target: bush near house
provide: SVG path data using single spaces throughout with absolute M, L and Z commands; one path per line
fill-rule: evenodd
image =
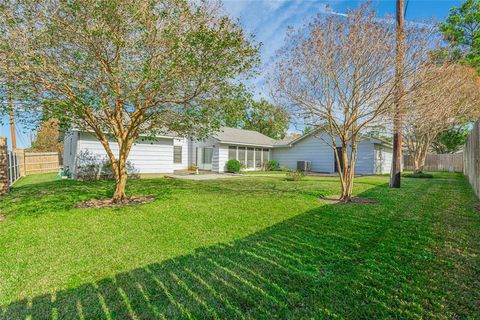
M 271 160 L 264 162 L 263 167 L 264 171 L 273 171 L 278 170 L 279 166 L 279 165 L 278 161 L 274 160 Z
M 232 159 L 233 160 L 228 160 L 226 164 L 227 170 L 227 172 L 232 173 L 237 173 L 239 172 L 241 168 L 241 164 L 238 160 Z
M 291 170 L 293 171 L 288 171 L 286 174 L 286 179 L 290 181 L 298 181 L 302 180 L 305 175 L 306 174 L 302 171 L 298 170 Z

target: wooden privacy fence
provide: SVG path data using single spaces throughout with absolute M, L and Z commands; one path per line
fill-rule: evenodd
M 468 138 L 464 147 L 464 173 L 467 177 L 476 195 L 480 197 L 480 119 L 475 124 Z
M 41 173 L 53 172 L 57 172 L 61 165 L 61 161 L 60 156 L 58 152 L 24 152 L 24 171 L 25 175 Z
M 61 166 L 62 162 L 61 155 L 57 152 L 27 152 L 23 149 L 17 149 L 13 151 L 8 151 L 7 144 L 7 139 L 4 137 L 0 137 L 0 195 L 7 193 L 12 185 L 22 176 L 39 173 L 53 172 L 57 172 Z
M 431 154 L 427 155 L 424 168 L 425 171 L 440 171 L 459 172 L 463 172 L 463 154 L 459 153 L 460 154 Z M 404 170 L 414 170 L 414 163 L 412 155 L 404 155 Z

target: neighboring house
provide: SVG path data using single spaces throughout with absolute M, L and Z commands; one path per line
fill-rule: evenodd
M 237 159 L 243 164 L 244 170 L 260 170 L 263 163 L 269 160 L 277 160 L 281 166 L 287 166 L 292 169 L 296 169 L 298 160 L 304 160 L 311 161 L 312 171 L 334 173 L 337 167 L 332 149 L 321 137 L 313 133 L 308 134 L 291 141 L 277 141 L 255 131 L 223 127 L 216 133 L 204 140 L 187 139 L 173 135 L 158 136 L 154 139 L 143 137 L 139 138 L 132 147 L 128 160 L 130 164 L 130 169 L 140 174 L 161 173 L 172 173 L 176 170 L 180 170 L 195 166 L 202 170 L 210 170 L 214 172 L 226 172 L 226 162 L 231 159 Z M 108 161 L 104 148 L 91 133 L 73 130 L 65 134 L 64 151 L 64 166 L 68 168 L 73 177 L 77 178 L 84 169 L 100 171 L 103 163 Z M 366 138 L 359 143 L 356 169 L 358 174 L 379 174 L 389 172 L 392 156 L 391 146 L 381 140 Z M 111 141 L 110 145 L 114 153 L 118 153 L 118 143 Z

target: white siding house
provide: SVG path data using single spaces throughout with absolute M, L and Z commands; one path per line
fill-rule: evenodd
M 324 134 L 311 133 L 287 143 L 275 140 L 255 131 L 224 127 L 218 132 L 203 140 L 189 139 L 173 136 L 159 136 L 154 139 L 143 137 L 139 138 L 132 147 L 128 160 L 131 169 L 136 173 L 144 174 L 161 173 L 172 173 L 176 170 L 184 170 L 192 166 L 196 166 L 201 170 L 206 170 L 222 173 L 226 171 L 226 164 L 229 159 L 238 159 L 245 170 L 261 170 L 265 161 L 276 160 L 281 167 L 286 166 L 292 169 L 297 169 L 297 161 L 304 160 L 310 161 L 314 172 L 332 173 L 336 171 L 336 162 L 332 148 L 326 142 L 330 137 Z M 90 133 L 72 130 L 65 135 L 64 148 L 64 165 L 71 173 L 74 178 L 87 166 L 100 168 L 108 159 L 103 147 L 99 141 Z M 358 145 L 356 172 L 360 174 L 380 174 L 389 173 L 392 159 L 392 150 L 389 144 L 378 139 L 364 138 Z M 113 152 L 118 155 L 118 144 L 111 140 L 110 145 Z
M 331 140 L 330 136 L 325 133 L 318 133 L 312 132 L 292 141 L 288 143 L 274 146 L 272 156 L 274 160 L 278 161 L 281 167 L 285 166 L 293 169 L 297 169 L 297 161 L 304 160 L 311 162 L 311 169 L 313 172 L 332 173 L 337 171 L 335 165 L 335 155 L 331 146 L 327 142 Z M 389 173 L 392 159 L 392 147 L 387 143 L 378 139 L 368 138 L 364 138 L 359 142 L 357 150 L 357 159 L 355 167 L 355 172 L 359 174 L 378 174 Z M 337 146 L 341 143 L 337 138 Z
M 181 169 L 186 169 L 188 166 L 188 143 L 187 139 L 164 136 L 151 139 L 144 137 L 139 138 L 133 145 L 127 160 L 131 165 L 135 173 L 172 173 L 176 170 Z M 80 169 L 85 166 L 92 166 L 96 164 L 100 171 L 102 164 L 108 161 L 107 155 L 102 145 L 91 133 L 78 131 L 69 131 L 65 138 L 64 153 L 64 167 L 68 169 L 75 179 Z M 119 151 L 118 144 L 114 141 L 110 141 L 109 144 L 114 154 L 118 155 Z M 174 160 L 174 147 L 177 147 L 176 152 L 177 156 Z

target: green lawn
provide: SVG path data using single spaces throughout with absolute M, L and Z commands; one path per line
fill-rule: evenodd
M 274 174 L 281 174 L 285 175 L 286 173 L 286 171 L 277 170 L 273 170 L 271 171 L 241 171 L 242 174 L 251 175 L 257 175 Z
M 479 319 L 480 311 L 480 215 L 475 209 L 477 202 L 467 182 L 460 174 L 435 174 L 433 179 L 404 178 L 402 190 L 388 189 L 386 176 L 356 178 L 355 194 L 376 199 L 377 205 L 343 204 L 321 204 L 318 196 L 339 194 L 337 178 L 331 177 L 308 177 L 298 182 L 285 181 L 282 176 L 256 177 L 203 181 L 163 179 L 138 180 L 129 182 L 128 193 L 153 196 L 157 201 L 142 206 L 117 209 L 72 209 L 77 202 L 97 196 L 110 196 L 113 189 L 110 182 L 53 181 L 54 175 L 32 176 L 20 180 L 10 194 L 0 198 L 0 214 L 7 217 L 0 225 L 0 319 L 48 319 L 253 318 L 273 319 L 328 318 L 372 319 L 379 318 L 462 318 Z

